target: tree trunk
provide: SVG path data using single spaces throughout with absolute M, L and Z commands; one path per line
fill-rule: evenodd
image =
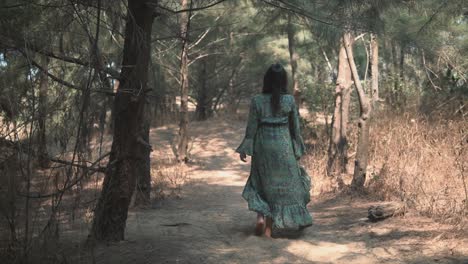
M 299 87 L 297 79 L 297 65 L 298 55 L 296 51 L 295 40 L 295 31 L 294 26 L 292 22 L 292 16 L 293 16 L 290 12 L 288 15 L 287 33 L 288 37 L 288 44 L 290 57 L 291 69 L 292 81 L 293 93 L 296 103 L 297 106 L 299 107 L 301 103 Z
M 38 107 L 38 159 L 40 166 L 44 168 L 49 166 L 49 159 L 47 149 L 46 127 L 47 109 L 47 105 L 48 83 L 48 75 L 44 71 L 48 71 L 49 58 L 45 56 L 44 62 L 42 66 L 45 69 L 39 74 L 41 74 L 39 86 Z
M 374 106 L 377 106 L 378 101 L 380 100 L 379 97 L 379 73 L 378 62 L 379 64 L 378 55 L 379 50 L 377 37 L 375 34 L 371 34 L 371 40 L 370 44 L 371 48 L 370 47 L 371 53 L 371 83 L 372 101 Z
M 399 72 L 399 87 L 398 94 L 399 102 L 398 100 L 400 110 L 405 104 L 406 106 L 406 100 L 404 92 L 404 87 L 405 83 L 404 82 L 404 68 L 405 56 L 404 52 L 405 48 L 404 49 L 403 43 L 400 48 L 400 53 Z
M 114 102 L 113 113 L 114 118 L 113 139 L 109 160 L 101 194 L 95 209 L 90 238 L 100 241 L 116 241 L 123 240 L 129 204 L 134 190 L 139 166 L 146 162 L 148 158 L 147 145 L 143 143 L 141 139 L 146 132 L 141 130 L 144 119 L 145 96 L 147 89 L 148 66 L 150 57 L 150 45 L 152 24 L 154 19 L 152 9 L 147 6 L 145 0 L 128 0 L 127 14 L 123 54 L 122 69 L 120 75 L 120 82 Z
M 227 94 L 227 105 L 226 109 L 228 113 L 232 114 L 236 114 L 237 112 L 237 103 L 236 103 L 238 98 L 235 90 L 234 83 L 236 78 L 238 66 L 239 66 L 240 62 L 236 64 L 233 64 L 231 74 L 228 81 Z M 230 32 L 229 37 L 229 55 L 232 56 L 236 56 L 236 54 L 234 54 L 234 32 Z M 242 61 L 242 58 L 238 59 Z
M 404 103 L 403 100 L 403 86 L 404 62 L 404 46 L 400 46 L 400 60 L 398 60 L 397 48 L 396 43 L 392 40 L 391 45 L 393 70 L 392 75 L 394 82 L 392 94 L 392 101 L 391 103 L 393 107 L 400 110 Z
M 352 84 L 351 73 L 347 59 L 346 51 L 342 41 L 341 40 L 338 62 L 338 74 L 336 82 L 335 95 L 335 104 L 334 113 L 332 119 L 332 128 L 328 153 L 327 171 L 328 175 L 338 175 L 346 172 L 347 158 L 347 150 L 348 146 L 347 137 L 347 128 L 349 116 L 350 93 L 351 93 L 350 88 Z M 347 36 L 345 34 L 342 39 Z
M 106 131 L 110 134 L 111 130 L 111 126 L 110 122 L 107 122 L 107 120 L 111 120 L 113 118 L 109 118 L 107 114 L 108 110 L 112 108 L 114 98 L 112 96 L 104 95 L 104 97 L 101 97 L 102 103 L 101 101 L 99 112 L 98 123 L 99 121 L 99 133 L 102 137 Z M 100 82 L 108 92 L 113 92 L 112 84 L 108 79 L 107 81 L 107 77 L 101 70 L 99 73 Z M 107 130 L 106 127 L 106 122 L 107 124 Z
M 241 56 L 232 66 L 233 67 L 229 78 L 228 85 L 228 108 L 227 106 L 228 113 L 234 114 L 237 113 L 239 96 L 239 89 L 235 89 L 235 85 L 234 84 L 241 67 L 241 63 L 243 59 Z
M 143 121 L 141 125 L 141 135 L 138 139 L 139 143 L 147 147 L 142 149 L 143 153 L 140 153 L 143 158 L 138 164 L 136 171 L 137 178 L 133 206 L 150 206 L 151 182 L 151 171 L 150 152 L 152 151 L 152 147 L 149 143 L 149 136 L 151 120 L 150 111 L 145 111 L 144 114 Z M 150 109 L 149 105 L 147 104 L 148 109 Z
M 351 69 L 352 76 L 359 100 L 360 106 L 360 115 L 358 125 L 358 137 L 357 148 L 353 178 L 351 185 L 352 188 L 359 190 L 363 188 L 366 178 L 366 173 L 368 161 L 369 132 L 369 121 L 371 113 L 371 104 L 361 84 L 356 65 L 353 58 L 352 41 L 351 34 L 346 34 L 343 40 L 349 65 Z
M 180 70 L 181 90 L 181 95 L 179 133 L 179 137 L 178 146 L 177 150 L 176 157 L 179 162 L 188 162 L 188 124 L 189 120 L 188 101 L 189 84 L 188 73 L 188 32 L 190 25 L 190 12 L 182 12 L 180 20 L 180 33 L 182 40 L 182 45 Z M 182 0 L 182 9 L 187 9 L 188 5 L 188 0 Z
M 198 90 L 196 113 L 197 119 L 202 121 L 207 119 L 211 114 L 211 101 L 209 97 L 208 90 L 208 86 L 206 78 L 207 78 L 207 73 L 206 69 L 207 67 L 207 63 L 206 59 L 203 59 L 201 63 L 201 67 L 199 79 L 200 86 Z
M 170 115 L 174 114 L 171 112 L 172 104 L 171 100 L 169 99 L 172 95 L 168 94 L 164 75 L 159 64 L 156 63 L 151 66 L 152 70 L 152 78 L 153 92 L 155 96 L 154 100 L 151 100 L 153 107 L 153 112 L 151 118 L 151 123 L 155 126 L 161 126 L 167 123 L 173 116 Z

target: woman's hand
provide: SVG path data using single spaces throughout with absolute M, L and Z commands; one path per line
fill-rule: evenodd
M 244 162 L 247 162 L 246 157 L 247 159 L 247 155 L 244 153 L 240 153 L 239 157 L 240 155 L 240 160 Z

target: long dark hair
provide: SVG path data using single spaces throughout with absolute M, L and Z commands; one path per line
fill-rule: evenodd
M 262 93 L 267 93 L 271 94 L 271 103 L 273 115 L 279 112 L 281 106 L 280 103 L 281 94 L 287 94 L 287 74 L 285 70 L 281 64 L 277 63 L 271 65 L 266 72 L 264 76 L 263 89 Z

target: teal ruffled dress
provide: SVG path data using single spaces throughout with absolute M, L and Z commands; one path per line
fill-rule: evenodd
M 281 96 L 281 110 L 273 117 L 270 101 L 271 94 L 259 94 L 252 98 L 250 107 L 246 134 L 240 146 L 235 151 L 239 153 L 244 153 L 252 157 L 250 174 L 242 194 L 243 198 L 248 202 L 249 210 L 260 213 L 273 219 L 273 227 L 278 228 L 297 228 L 312 225 L 312 218 L 307 209 L 307 205 L 310 201 L 310 178 L 302 167 L 298 163 L 298 159 L 305 153 L 305 147 L 300 133 L 299 114 L 293 96 L 285 94 Z

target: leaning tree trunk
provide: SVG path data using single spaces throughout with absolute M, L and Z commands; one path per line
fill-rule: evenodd
M 292 23 L 292 14 L 288 14 L 287 34 L 288 36 L 288 44 L 290 57 L 291 69 L 292 80 L 293 94 L 297 105 L 300 106 L 301 101 L 300 98 L 300 94 L 299 87 L 297 79 L 297 65 L 298 55 L 296 51 L 295 40 L 295 31 L 294 26 Z
M 349 112 L 350 96 L 351 92 L 350 88 L 352 84 L 351 73 L 347 59 L 346 51 L 342 41 L 341 41 L 338 62 L 338 74 L 336 82 L 335 95 L 335 104 L 334 113 L 332 119 L 332 128 L 328 152 L 327 173 L 329 175 L 339 175 L 346 172 L 347 158 L 347 150 L 348 146 L 347 137 L 347 128 L 349 116 Z M 342 39 L 347 36 L 345 34 Z
M 114 102 L 113 114 L 114 118 L 113 139 L 109 160 L 101 194 L 95 210 L 90 237 L 98 241 L 116 241 L 123 240 L 129 204 L 134 191 L 138 170 L 142 163 L 146 162 L 148 158 L 148 145 L 144 140 L 146 131 L 141 130 L 144 119 L 145 94 L 147 90 L 148 65 L 150 56 L 151 30 L 154 17 L 152 9 L 147 6 L 145 0 L 128 0 L 127 16 L 123 54 L 122 69 L 120 75 L 120 82 Z
M 351 34 L 346 34 L 343 40 L 349 65 L 351 69 L 352 76 L 359 100 L 360 106 L 360 113 L 358 127 L 358 139 L 357 148 L 353 178 L 351 185 L 352 188 L 358 190 L 363 188 L 366 178 L 366 173 L 368 162 L 369 131 L 369 121 L 371 114 L 371 104 L 368 97 L 365 92 L 360 81 L 356 65 L 353 56 Z
M 180 105 L 180 112 L 179 135 L 178 146 L 177 150 L 176 157 L 179 162 L 188 162 L 188 124 L 189 120 L 188 101 L 189 86 L 188 65 L 188 32 L 190 24 L 190 13 L 184 12 L 181 14 L 180 25 L 180 33 L 182 40 L 181 62 L 180 67 L 181 94 Z M 182 0 L 182 9 L 187 9 L 188 5 L 188 0 Z

